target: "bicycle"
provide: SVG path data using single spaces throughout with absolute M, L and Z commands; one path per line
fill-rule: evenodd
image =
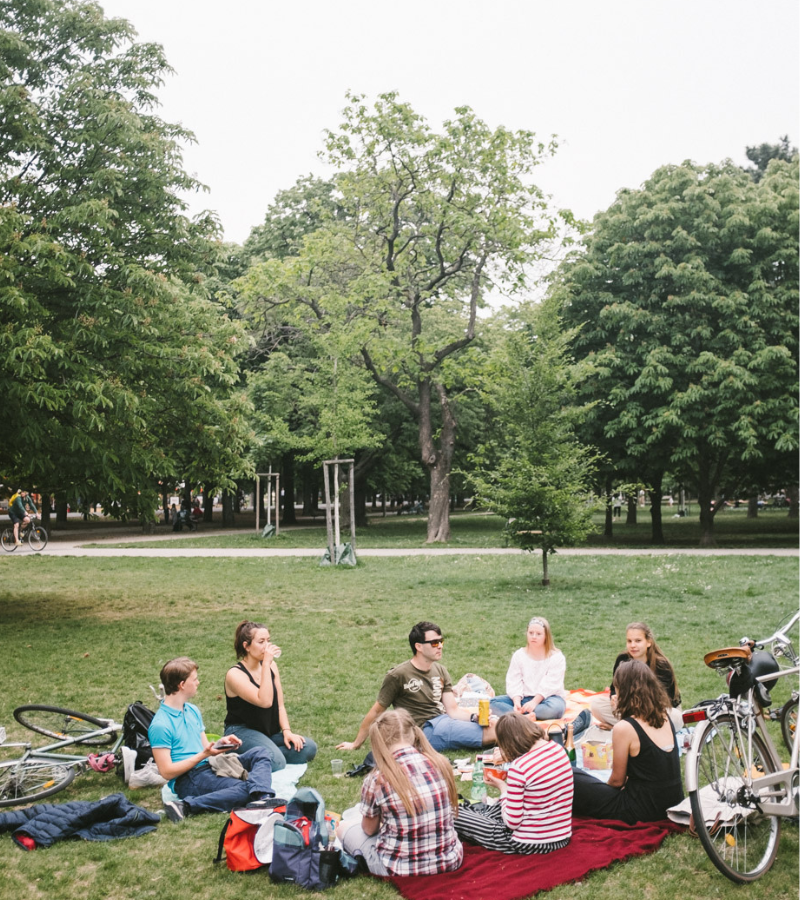
M 690 799 L 695 829 L 707 854 L 717 869 L 735 883 L 754 882 L 770 869 L 777 854 L 782 819 L 798 816 L 799 743 L 796 726 L 791 733 L 789 769 L 784 769 L 779 755 L 766 727 L 765 711 L 771 704 L 770 691 L 779 678 L 798 674 L 797 655 L 787 633 L 800 621 L 799 611 L 787 625 L 759 642 L 743 638 L 739 646 L 710 652 L 704 656 L 705 664 L 723 673 L 727 672 L 729 692 L 697 708 L 684 713 L 684 722 L 697 724 L 686 762 L 686 789 Z M 783 707 L 782 732 L 786 740 L 793 709 L 796 723 L 796 697 Z M 776 656 L 795 662 L 790 668 L 780 668 Z M 762 649 L 769 644 L 771 653 Z
M 63 790 L 90 765 L 90 755 L 57 752 L 75 745 L 90 748 L 107 747 L 106 753 L 116 755 L 123 742 L 123 726 L 110 719 L 105 719 L 67 709 L 42 705 L 24 705 L 15 709 L 13 713 L 15 719 L 28 729 L 57 740 L 43 747 L 33 748 L 30 743 L 5 743 L 5 730 L 0 728 L 0 750 L 6 747 L 25 748 L 20 758 L 0 762 L 0 808 L 40 800 Z
M 48 542 L 48 533 L 41 525 L 37 524 L 39 520 L 37 516 L 31 516 L 29 523 L 25 525 L 20 524 L 19 535 L 20 545 L 26 540 L 33 551 L 40 552 L 45 548 Z M 13 526 L 9 525 L 3 530 L 0 542 L 5 552 L 12 552 L 18 548 L 14 538 Z

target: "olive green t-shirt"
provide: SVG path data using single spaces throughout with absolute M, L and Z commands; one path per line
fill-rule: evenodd
M 421 671 L 409 660 L 390 670 L 385 677 L 377 699 L 378 704 L 386 708 L 393 706 L 407 710 L 417 725 L 421 726 L 427 721 L 437 716 L 446 714 L 442 699 L 443 694 L 453 690 L 451 679 L 445 667 L 435 661 L 429 671 Z

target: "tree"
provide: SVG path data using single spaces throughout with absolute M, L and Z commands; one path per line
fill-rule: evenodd
M 698 491 L 703 545 L 712 545 L 714 516 L 726 497 L 737 495 L 751 473 L 772 457 L 794 458 L 796 484 L 797 422 L 798 190 L 796 161 L 772 161 L 758 184 L 731 163 L 701 167 L 689 163 L 661 168 L 637 191 L 621 191 L 614 205 L 596 217 L 584 252 L 563 265 L 556 289 L 563 302 L 566 324 L 581 327 L 573 342 L 574 353 L 591 366 L 583 391 L 606 406 L 605 436 L 618 443 L 618 455 L 635 460 L 657 474 L 669 468 L 674 476 Z M 660 503 L 660 484 L 651 481 L 652 496 Z
M 796 147 L 791 146 L 787 135 L 780 138 L 777 144 L 764 143 L 746 148 L 746 156 L 754 165 L 745 169 L 756 182 L 760 181 L 766 171 L 770 161 L 774 159 L 790 161 L 797 156 L 798 151 Z
M 361 342 L 361 361 L 374 380 L 404 405 L 418 422 L 420 459 L 431 477 L 427 540 L 431 542 L 449 540 L 450 480 L 458 423 L 451 399 L 452 389 L 460 390 L 474 368 L 468 349 L 475 339 L 477 316 L 487 291 L 495 284 L 517 290 L 524 281 L 526 266 L 556 230 L 545 212 L 545 201 L 529 177 L 544 155 L 555 148 L 537 142 L 533 133 L 491 129 L 467 107 L 462 108 L 435 134 L 421 116 L 391 93 L 380 95 L 371 110 L 360 96 L 350 95 L 341 129 L 328 135 L 326 159 L 338 171 L 335 178 L 338 219 L 304 241 L 296 297 L 325 329 L 329 318 L 325 302 L 314 306 L 308 292 L 318 280 L 336 282 L 349 327 Z
M 239 375 L 235 357 L 245 344 L 241 330 L 208 301 L 204 284 L 217 256 L 217 222 L 208 214 L 190 222 L 179 194 L 200 187 L 182 168 L 180 145 L 192 134 L 157 117 L 155 92 L 168 68 L 160 46 L 136 43 L 131 25 L 121 19 L 106 20 L 97 4 L 70 0 L 20 0 L 0 7 L 0 384 L 4 399 L 1 426 L 8 439 L 0 452 L 0 467 L 44 491 L 61 490 L 76 496 L 114 499 L 122 510 L 145 514 L 157 505 L 157 480 L 200 472 L 225 481 L 240 467 L 246 432 L 241 399 L 234 394 Z
M 561 328 L 556 304 L 551 300 L 542 305 L 528 304 L 503 324 L 485 382 L 485 395 L 495 423 L 490 440 L 475 454 L 476 471 L 470 475 L 480 503 L 508 519 L 507 532 L 510 541 L 527 550 L 541 547 L 543 560 L 543 584 L 549 584 L 547 558 L 560 546 L 574 546 L 594 530 L 592 515 L 595 506 L 588 500 L 598 458 L 595 452 L 575 439 L 574 369 L 569 363 L 569 340 L 575 335 Z

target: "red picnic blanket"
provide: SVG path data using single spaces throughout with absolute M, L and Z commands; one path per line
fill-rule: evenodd
M 668 820 L 630 825 L 617 821 L 574 817 L 572 842 L 565 848 L 545 855 L 509 855 L 468 844 L 464 844 L 465 856 L 461 868 L 454 872 L 430 876 L 393 876 L 388 879 L 407 900 L 519 900 L 561 884 L 577 880 L 594 870 L 607 867 L 614 862 L 654 852 L 669 834 L 683 832 L 683 828 Z

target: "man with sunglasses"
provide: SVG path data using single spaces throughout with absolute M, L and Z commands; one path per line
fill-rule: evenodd
M 375 719 L 390 706 L 407 710 L 436 751 L 460 748 L 477 749 L 495 743 L 494 723 L 497 717 L 491 716 L 489 727 L 480 727 L 476 715 L 458 707 L 449 673 L 441 663 L 443 640 L 441 629 L 432 622 L 423 621 L 416 624 L 409 633 L 409 643 L 414 655 L 411 659 L 391 669 L 385 677 L 376 702 L 364 718 L 354 741 L 338 743 L 337 749 L 350 750 L 359 748 L 364 742 Z

